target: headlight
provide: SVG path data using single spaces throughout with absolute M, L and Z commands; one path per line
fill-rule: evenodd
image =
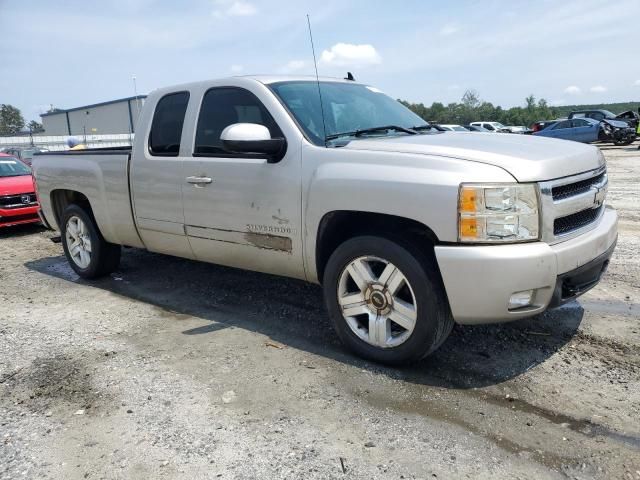
M 479 243 L 518 242 L 535 240 L 539 239 L 539 224 L 538 191 L 536 184 L 517 184 L 461 184 L 459 191 L 458 213 L 459 213 L 458 237 L 461 242 Z

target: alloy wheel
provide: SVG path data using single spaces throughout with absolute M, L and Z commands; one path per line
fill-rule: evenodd
M 65 230 L 65 238 L 69 255 L 75 264 L 82 269 L 88 268 L 91 261 L 92 248 L 90 234 L 86 225 L 82 219 L 74 215 L 68 219 Z
M 379 348 L 388 348 L 397 347 L 409 339 L 415 327 L 417 318 L 417 304 L 415 295 L 407 278 L 394 264 L 382 258 L 370 256 L 362 256 L 351 261 L 344 268 L 338 281 L 338 303 L 343 317 L 354 334 L 367 343 Z

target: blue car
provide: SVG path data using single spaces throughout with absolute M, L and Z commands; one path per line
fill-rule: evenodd
M 559 121 L 539 131 L 533 133 L 533 135 L 557 138 L 562 139 L 571 140 L 588 143 L 600 140 L 600 121 L 589 118 L 573 118 Z

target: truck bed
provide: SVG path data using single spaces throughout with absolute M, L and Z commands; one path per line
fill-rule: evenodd
M 38 188 L 38 194 L 42 210 L 47 220 L 52 227 L 60 230 L 59 217 L 60 212 L 55 209 L 55 198 L 65 190 L 80 193 L 88 199 L 97 223 L 105 239 L 113 243 L 137 247 L 144 246 L 138 234 L 133 215 L 129 179 L 129 166 L 131 155 L 131 147 L 111 147 L 43 153 L 35 156 L 32 165 Z

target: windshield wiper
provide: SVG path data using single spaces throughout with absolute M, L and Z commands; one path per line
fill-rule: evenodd
M 326 140 L 331 140 L 347 136 L 353 136 L 357 137 L 361 136 L 365 134 L 377 132 L 377 131 L 390 130 L 401 132 L 413 135 L 417 133 L 414 129 L 393 125 L 384 126 L 374 127 L 352 131 L 333 134 L 326 137 Z
M 422 125 L 410 127 L 411 130 L 418 131 L 431 130 L 440 131 L 444 131 L 446 130 L 442 128 L 435 124 L 431 124 L 427 123 Z

